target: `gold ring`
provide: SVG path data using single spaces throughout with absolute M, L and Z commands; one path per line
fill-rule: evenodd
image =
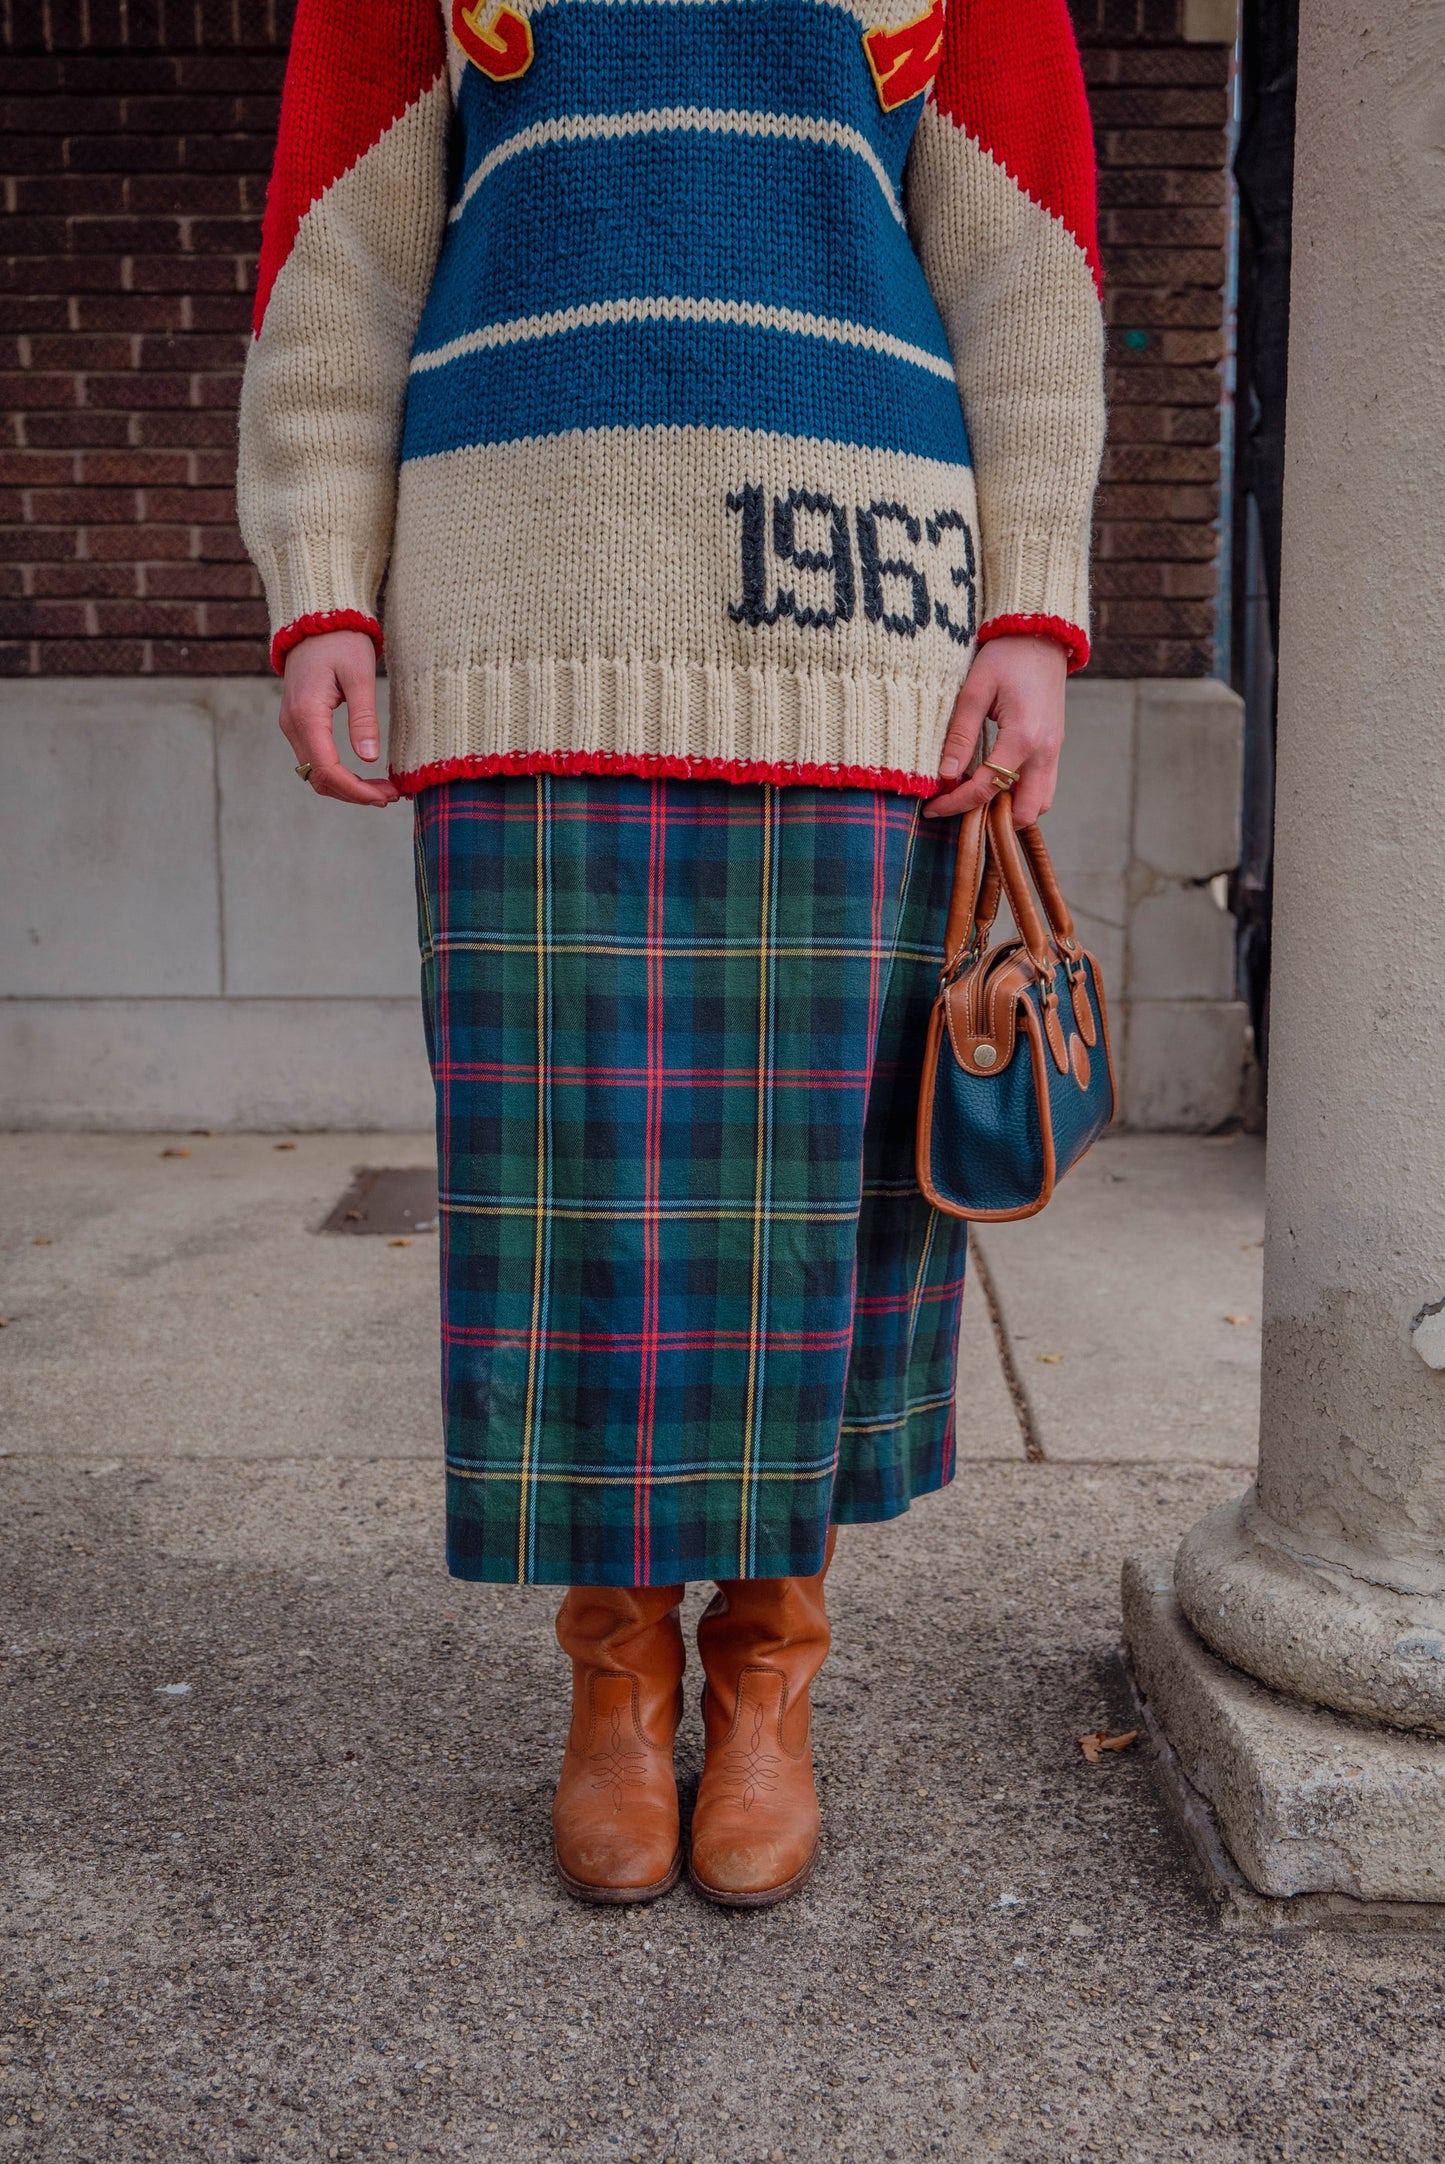
M 1000 788 L 1009 788 L 1019 780 L 1019 772 L 997 763 L 986 760 L 981 763 L 996 778 L 995 785 Z
M 296 764 L 294 771 L 303 781 L 308 779 L 312 770 L 312 762 L 307 761 L 303 764 Z

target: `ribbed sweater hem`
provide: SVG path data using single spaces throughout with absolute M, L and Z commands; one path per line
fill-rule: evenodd
M 727 783 L 869 789 L 921 797 L 936 795 L 939 785 L 936 777 L 893 770 L 783 762 L 595 752 L 536 752 L 466 755 L 439 761 L 408 772 L 391 771 L 391 780 L 403 796 L 414 797 L 426 789 L 453 780 L 547 773 L 556 775 L 607 774 L 723 781 Z
M 937 675 L 917 676 L 850 670 L 763 669 L 734 664 L 620 657 L 561 660 L 545 657 L 507 664 L 477 663 L 465 668 L 408 670 L 394 641 L 391 675 L 391 774 L 406 794 L 453 776 L 536 772 L 656 774 L 836 787 L 863 786 L 920 797 L 933 793 L 944 731 L 969 656 L 963 651 Z

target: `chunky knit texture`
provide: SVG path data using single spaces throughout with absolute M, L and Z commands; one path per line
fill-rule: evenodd
M 274 661 L 314 630 L 349 625 L 381 638 L 377 598 L 385 574 L 392 769 L 404 790 L 465 773 L 620 771 L 931 791 L 949 708 L 978 641 L 1013 629 L 1044 632 L 1087 660 L 1087 534 L 1102 439 L 1102 337 L 1089 118 L 1065 0 L 937 0 L 915 17 L 897 0 L 446 0 L 300 0 L 267 217 L 241 423 L 240 518 L 271 603 Z

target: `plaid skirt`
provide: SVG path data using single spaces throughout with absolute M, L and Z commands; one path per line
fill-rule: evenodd
M 816 1572 L 830 1524 L 890 1518 L 951 1477 L 956 1353 L 967 1228 L 927 1207 L 913 1177 L 914 1119 L 926 1020 L 937 981 L 956 826 L 923 821 L 918 801 L 876 791 L 546 773 L 442 784 L 416 800 L 417 877 L 427 1043 L 437 1088 L 448 1563 L 455 1576 L 499 1582 L 650 1584 Z

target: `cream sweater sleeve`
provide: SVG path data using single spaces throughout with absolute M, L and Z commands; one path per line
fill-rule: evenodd
M 1008 632 L 1045 632 L 1067 645 L 1074 668 L 1088 659 L 1088 558 L 1090 515 L 1104 439 L 1103 348 L 1092 135 L 1078 55 L 1065 0 L 949 0 L 940 68 L 912 146 L 905 185 L 911 235 L 945 324 L 970 439 L 978 495 L 983 581 L 982 640 Z
M 243 538 L 266 583 L 275 667 L 300 639 L 323 629 L 364 628 L 380 648 L 377 597 L 390 550 L 401 418 L 413 338 L 434 270 L 446 214 L 446 136 L 451 105 L 438 0 L 300 0 L 285 83 L 276 159 L 267 200 L 251 348 L 241 398 L 238 503 Z

